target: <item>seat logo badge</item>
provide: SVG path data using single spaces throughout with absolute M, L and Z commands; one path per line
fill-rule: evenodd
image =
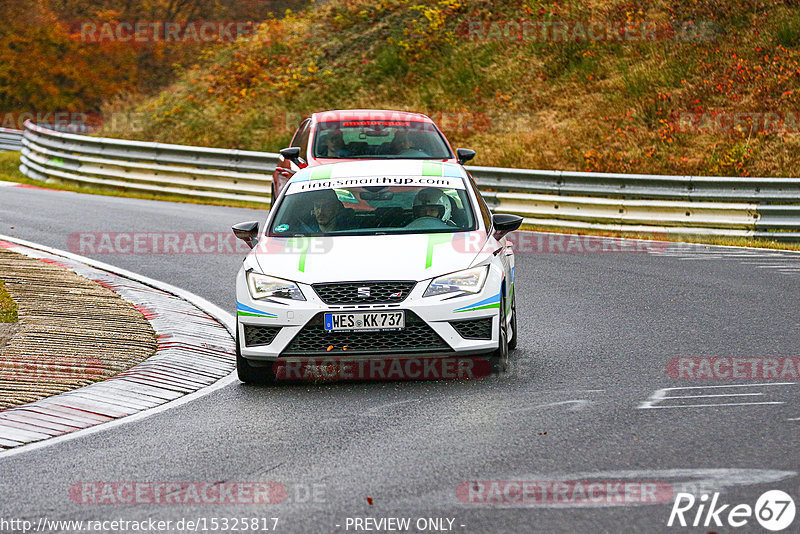
M 370 287 L 358 287 L 358 297 L 361 298 L 366 298 L 370 297 Z

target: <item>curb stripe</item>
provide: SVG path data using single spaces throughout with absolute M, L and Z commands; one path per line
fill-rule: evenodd
M 143 362 L 111 378 L 91 385 L 0 412 L 0 449 L 0 458 L 44 447 L 138 420 L 193 400 L 234 382 L 234 344 L 231 333 L 235 321 L 232 316 L 200 297 L 166 284 L 80 256 L 9 237 L 0 235 L 0 246 L 44 261 L 55 262 L 84 277 L 111 288 L 128 302 L 154 312 L 148 319 L 159 337 L 157 353 Z

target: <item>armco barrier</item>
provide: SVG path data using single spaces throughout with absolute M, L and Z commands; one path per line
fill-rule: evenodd
M 278 154 L 142 142 L 96 137 L 58 132 L 26 122 L 20 169 L 25 175 L 34 179 L 63 181 L 88 185 L 112 186 L 144 192 L 168 194 L 191 197 L 249 201 L 268 204 L 272 173 L 278 160 Z
M 0 151 L 20 151 L 22 148 L 22 143 L 23 131 L 3 128 L 0 128 Z
M 800 241 L 800 179 L 645 175 L 511 169 L 470 166 L 466 169 L 472 174 L 491 207 L 496 211 L 521 215 L 528 224 L 543 228 L 585 231 L 620 231 L 657 234 L 758 237 L 787 241 Z M 133 190 L 201 198 L 236 199 L 268 204 L 272 174 L 280 158 L 279 154 L 110 139 L 58 132 L 26 122 L 20 170 L 30 178 L 120 187 Z

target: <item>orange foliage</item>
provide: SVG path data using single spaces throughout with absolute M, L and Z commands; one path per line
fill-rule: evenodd
M 99 24 L 106 22 L 160 22 L 218 20 L 224 21 L 257 20 L 269 17 L 276 5 L 295 7 L 300 2 L 290 1 L 273 3 L 260 0 L 140 0 L 124 2 L 117 0 L 9 0 L 0 3 L 0 111 L 33 112 L 71 111 L 84 112 L 99 111 L 104 100 L 124 93 L 149 92 L 162 88 L 174 79 L 177 67 L 192 63 L 203 47 L 215 45 L 207 43 L 134 43 L 121 41 L 85 42 L 81 40 L 80 24 L 84 22 Z

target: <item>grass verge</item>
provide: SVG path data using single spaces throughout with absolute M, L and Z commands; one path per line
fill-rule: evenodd
M 18 311 L 16 303 L 13 300 L 5 287 L 4 283 L 0 280 L 0 323 L 15 323 L 18 319 L 17 311 Z

